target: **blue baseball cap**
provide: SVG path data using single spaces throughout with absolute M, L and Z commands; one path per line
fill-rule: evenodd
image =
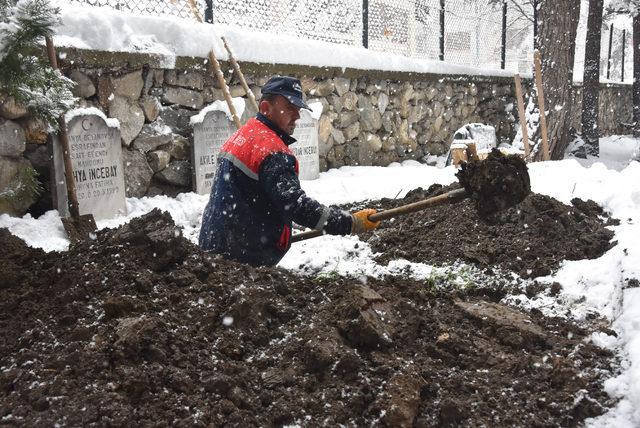
M 292 104 L 300 108 L 311 110 L 304 100 L 300 80 L 289 76 L 276 76 L 271 78 L 270 78 L 261 90 L 262 94 L 271 94 L 280 95 L 286 98 Z

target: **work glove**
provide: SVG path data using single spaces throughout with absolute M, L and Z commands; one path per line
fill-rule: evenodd
M 376 228 L 380 225 L 380 221 L 375 222 L 368 219 L 369 216 L 376 213 L 376 209 L 363 209 L 352 214 L 352 223 L 351 234 L 356 234 L 372 230 Z

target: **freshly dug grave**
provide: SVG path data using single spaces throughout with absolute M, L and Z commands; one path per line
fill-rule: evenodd
M 440 206 L 382 223 L 379 230 L 365 238 L 371 245 L 374 251 L 382 253 L 378 261 L 382 263 L 399 258 L 431 264 L 443 264 L 458 260 L 473 263 L 481 267 L 501 267 L 513 271 L 526 278 L 547 275 L 556 270 L 563 260 L 593 259 L 600 256 L 614 245 L 611 241 L 614 234 L 606 226 L 617 222 L 608 218 L 601 208 L 593 201 L 572 200 L 573 206 L 568 206 L 548 196 L 530 193 L 521 203 L 490 215 L 480 216 L 475 202 L 469 199 L 453 204 Z M 410 192 L 401 200 L 384 199 L 367 204 L 378 208 L 387 209 L 441 194 L 457 186 L 444 187 L 434 184 L 428 190 L 416 189 Z
M 575 426 L 588 417 L 599 415 L 613 404 L 600 385 L 614 372 L 612 355 L 584 340 L 589 331 L 559 319 L 544 318 L 539 312 L 524 313 L 475 295 L 442 295 L 422 282 L 395 277 L 369 281 L 341 278 L 302 278 L 279 269 L 255 268 L 209 257 L 183 238 L 167 214 L 155 211 L 116 230 L 101 231 L 95 240 L 82 243 L 63 253 L 46 254 L 26 247 L 8 233 L 0 231 L 0 278 L 13 271 L 13 280 L 4 281 L 0 303 L 0 417 L 3 424 L 25 426 L 119 426 L 158 425 L 187 426 L 335 426 L 339 424 L 359 426 Z

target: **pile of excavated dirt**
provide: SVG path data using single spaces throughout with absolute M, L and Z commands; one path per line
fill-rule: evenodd
M 167 214 L 154 211 L 115 230 L 100 231 L 95 240 L 78 244 L 65 253 L 46 253 L 28 248 L 5 231 L 0 234 L 0 276 L 3 280 L 0 303 L 0 417 L 2 424 L 26 426 L 112 426 L 159 425 L 188 426 L 279 426 L 292 423 L 303 426 L 370 425 L 397 426 L 575 426 L 588 417 L 597 416 L 614 403 L 602 389 L 602 381 L 614 374 L 612 355 L 584 340 L 590 331 L 560 319 L 545 318 L 538 311 L 524 313 L 479 296 L 440 294 L 418 281 L 396 277 L 364 282 L 355 279 L 299 277 L 279 269 L 255 268 L 210 257 L 183 238 Z M 422 224 L 421 235 L 430 235 Z
M 614 233 L 605 227 L 617 221 L 608 218 L 601 208 L 595 202 L 574 199 L 570 207 L 548 196 L 537 194 L 528 194 L 521 203 L 490 215 L 480 216 L 476 208 L 476 203 L 469 199 L 453 204 L 437 206 L 417 213 L 396 218 L 382 223 L 380 229 L 366 238 L 375 252 L 380 252 L 379 261 L 383 263 L 390 260 L 401 258 L 431 264 L 443 264 L 458 260 L 473 263 L 483 268 L 498 267 L 509 269 L 526 278 L 547 275 L 557 269 L 563 260 L 596 259 L 614 245 L 611 241 Z M 416 189 L 410 192 L 401 200 L 384 199 L 369 204 L 375 207 L 387 209 L 441 194 L 452 189 L 433 184 L 428 190 Z

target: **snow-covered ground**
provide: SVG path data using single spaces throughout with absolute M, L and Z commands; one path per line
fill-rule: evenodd
M 640 141 L 629 137 L 608 137 L 601 140 L 601 157 L 583 160 L 569 159 L 558 161 L 533 163 L 529 165 L 533 191 L 551 196 L 567 204 L 575 197 L 594 200 L 621 223 L 613 228 L 618 244 L 597 260 L 566 261 L 555 275 L 537 279 L 542 282 L 559 281 L 563 287 L 561 295 L 554 299 L 540 297 L 530 301 L 525 295 L 508 297 L 509 301 L 519 300 L 521 305 L 536 307 L 549 314 L 563 316 L 568 312 L 578 320 L 590 313 L 600 314 L 611 321 L 611 328 L 617 332 L 618 338 L 601 334 L 592 338 L 597 344 L 613 349 L 623 360 L 623 372 L 606 383 L 607 392 L 622 399 L 617 407 L 605 415 L 590 421 L 593 426 L 631 427 L 640 425 L 640 288 L 626 288 L 630 278 L 640 279 L 640 162 L 629 160 L 640 151 Z M 318 180 L 302 182 L 307 194 L 326 204 L 339 204 L 372 199 L 402 197 L 411 189 L 428 186 L 434 183 L 448 184 L 456 180 L 454 167 L 439 168 L 408 161 L 386 167 L 345 167 L 322 173 Z M 432 274 L 435 269 L 447 269 L 400 260 L 381 266 L 373 261 L 371 248 L 356 237 L 325 236 L 295 244 L 279 265 L 284 268 L 302 273 L 306 272 L 354 275 L 364 277 L 401 272 L 424 278 Z M 190 240 L 196 242 L 203 210 L 208 198 L 188 192 L 174 199 L 163 196 L 127 200 L 128 216 L 98 222 L 99 228 L 115 227 L 156 207 L 168 211 Z M 48 250 L 65 251 L 69 245 L 57 211 L 51 211 L 38 218 L 0 216 L 0 227 L 5 227 L 32 246 Z

